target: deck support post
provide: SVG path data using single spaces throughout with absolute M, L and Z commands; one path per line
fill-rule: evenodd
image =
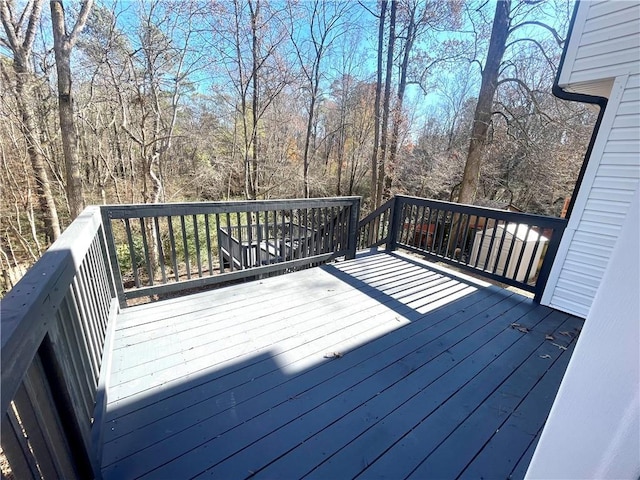
M 402 204 L 401 206 L 402 198 L 397 195 L 393 197 L 393 203 L 390 214 L 390 223 L 389 236 L 387 244 L 388 249 L 392 251 L 397 249 L 397 242 L 398 232 L 400 227 L 400 223 L 402 214 Z
M 119 308 L 125 308 L 127 305 L 126 299 L 124 293 L 124 289 L 116 250 L 110 215 L 107 209 L 101 208 L 102 223 L 104 238 L 105 238 L 108 254 L 108 259 L 107 263 L 111 265 L 112 278 L 115 288 L 116 297 L 119 303 Z
M 347 245 L 347 252 L 345 256 L 346 259 L 354 259 L 355 257 L 357 248 L 358 226 L 360 215 L 360 198 L 355 199 L 350 207 L 349 227 Z
M 546 254 L 545 254 L 538 278 L 535 285 L 534 302 L 539 304 L 542 298 L 551 270 L 553 264 L 559 248 L 560 242 L 564 234 L 566 223 L 558 226 L 553 233 L 549 242 Z

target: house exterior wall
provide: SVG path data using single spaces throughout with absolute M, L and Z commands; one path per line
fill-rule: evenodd
M 568 224 L 541 300 L 542 304 L 586 318 L 628 213 L 632 197 L 640 180 L 640 20 L 640 2 L 615 1 L 600 3 L 582 1 L 579 6 L 558 84 L 566 91 L 605 96 L 609 99 Z M 620 22 L 620 29 L 615 22 Z
M 608 96 L 606 91 L 610 90 L 611 80 L 618 76 L 625 75 L 637 70 L 638 48 L 638 23 L 640 19 L 640 6 L 636 0 L 611 0 L 602 2 L 588 1 L 581 1 L 576 17 L 573 30 L 558 83 L 569 91 L 574 91 L 591 95 Z
M 632 198 L 630 210 L 580 336 L 526 475 L 528 479 L 640 478 L 640 349 L 640 300 L 638 294 L 640 290 L 640 250 L 637 245 L 640 234 L 640 188 Z

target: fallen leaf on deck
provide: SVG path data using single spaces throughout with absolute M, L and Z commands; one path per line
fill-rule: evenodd
M 518 323 L 512 323 L 510 325 L 512 328 L 516 328 L 522 326 Z
M 560 335 L 561 335 L 569 337 L 571 337 L 574 335 L 571 332 L 567 331 L 562 331 L 558 333 L 560 333 Z
M 560 345 L 556 343 L 553 343 L 551 344 L 562 350 L 567 350 L 567 347 Z
M 333 352 L 329 353 L 324 354 L 324 358 L 340 358 L 344 355 L 342 353 L 338 352 Z
M 529 333 L 529 329 L 526 327 L 519 327 L 516 329 L 522 333 Z
M 548 359 L 553 358 L 550 355 L 546 354 L 544 355 L 540 355 L 539 357 L 543 359 Z
M 555 340 L 555 337 L 554 336 L 550 334 L 546 334 L 545 336 L 545 340 L 549 340 L 551 341 Z

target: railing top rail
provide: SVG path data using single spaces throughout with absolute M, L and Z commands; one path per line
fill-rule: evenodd
M 567 220 L 563 218 L 520 212 L 516 212 L 481 206 L 462 204 L 438 200 L 427 199 L 403 195 L 396 195 L 399 199 L 410 202 L 415 205 L 436 207 L 442 210 L 446 210 L 461 213 L 466 213 L 474 215 L 489 216 L 496 219 L 516 222 L 529 223 L 540 226 L 547 226 L 551 227 L 565 225 Z
M 87 207 L 15 286 L 8 293 L 0 302 L 1 376 L 1 390 L 0 411 L 5 412 L 22 378 L 32 360 L 48 328 L 48 324 L 67 292 L 67 287 L 72 280 L 80 263 L 87 253 L 101 224 L 99 207 Z
M 108 212 L 109 218 L 115 219 L 122 218 L 129 218 L 139 216 L 147 217 L 173 215 L 211 214 L 220 213 L 253 212 L 268 210 L 284 210 L 300 208 L 349 206 L 359 201 L 360 197 L 354 196 L 350 197 L 339 197 L 304 199 L 265 200 L 218 202 L 191 202 L 183 203 L 108 205 L 99 208 Z

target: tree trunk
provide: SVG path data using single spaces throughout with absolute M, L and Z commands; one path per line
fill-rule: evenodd
M 43 156 L 39 139 L 40 135 L 32 102 L 35 97 L 34 93 L 33 76 L 30 67 L 32 59 L 32 47 L 37 27 L 40 20 L 43 0 L 36 0 L 27 6 L 19 19 L 14 19 L 13 14 L 7 2 L 0 2 L 0 15 L 6 35 L 6 43 L 13 55 L 13 69 L 16 76 L 16 95 L 17 105 L 21 119 L 21 129 L 25 137 L 27 151 L 34 173 L 39 206 L 44 226 L 44 233 L 48 242 L 54 242 L 60 235 L 60 228 L 57 210 L 52 193 L 46 162 Z
M 487 58 L 482 74 L 481 88 L 475 110 L 471 137 L 458 202 L 472 204 L 476 198 L 482 158 L 486 145 L 487 135 L 491 118 L 493 101 L 497 87 L 500 68 L 505 51 L 510 25 L 511 0 L 502 0 L 497 2 Z
M 391 4 L 389 34 L 387 52 L 386 69 L 381 132 L 380 151 L 378 162 L 378 176 L 376 184 L 376 197 L 375 206 L 376 208 L 382 204 L 382 196 L 386 174 L 385 169 L 385 164 L 387 152 L 388 128 L 390 109 L 391 86 L 392 80 L 393 61 L 395 42 L 395 30 L 397 3 L 397 0 L 392 0 Z
M 387 0 L 382 0 L 381 5 L 378 29 L 377 75 L 374 105 L 374 131 L 373 150 L 371 160 L 371 190 L 370 195 L 372 203 L 372 211 L 378 206 L 376 202 L 378 161 L 378 151 L 380 135 L 380 107 L 382 87 L 382 72 L 383 58 L 384 36 L 384 29 L 387 5 Z
M 52 0 L 50 4 L 57 75 L 60 128 L 66 169 L 66 190 L 72 219 L 78 216 L 84 208 L 84 197 L 82 187 L 81 164 L 78 152 L 78 142 L 74 119 L 70 59 L 71 52 L 75 39 L 67 35 L 65 24 L 65 15 L 62 0 Z M 75 29 L 72 35 L 77 36 L 79 29 Z M 81 29 L 84 23 L 79 24 Z
M 309 114 L 306 132 L 303 159 L 303 182 L 304 198 L 309 198 L 310 193 L 308 173 L 309 165 L 309 156 L 310 142 L 313 130 L 313 120 L 315 112 L 315 107 L 318 88 L 318 83 L 312 86 L 312 93 L 309 108 Z
M 391 196 L 391 189 L 393 177 L 392 169 L 394 168 L 397 154 L 399 134 L 403 119 L 403 102 L 407 81 L 407 72 L 411 49 L 415 38 L 415 8 L 411 8 L 409 23 L 407 27 L 407 34 L 400 71 L 400 77 L 397 94 L 396 104 L 394 110 L 393 126 L 389 156 L 388 169 L 389 171 L 385 179 L 382 200 L 387 201 Z
M 258 147 L 259 95 L 259 64 L 260 66 L 259 51 L 258 20 L 260 13 L 260 0 L 256 0 L 255 10 L 251 1 L 249 3 L 251 11 L 252 47 L 252 118 L 251 141 L 252 151 L 251 162 L 249 170 L 249 189 L 248 193 L 249 199 L 257 199 L 258 191 Z

